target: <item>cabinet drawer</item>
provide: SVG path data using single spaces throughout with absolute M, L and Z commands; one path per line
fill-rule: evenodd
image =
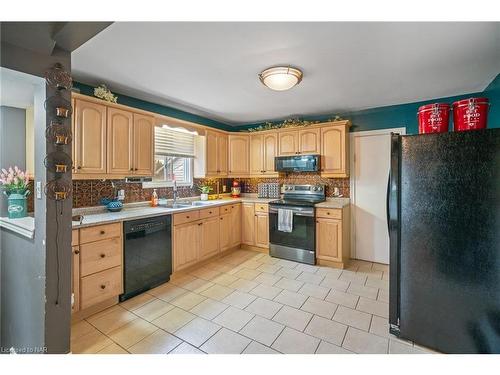
M 232 205 L 225 205 L 220 207 L 220 215 L 222 215 L 230 213 L 232 209 Z
M 114 223 L 112 224 L 108 224 L 89 227 L 80 229 L 80 243 L 86 243 L 116 237 L 121 237 L 121 231 L 122 223 Z
M 122 265 L 122 245 L 120 236 L 109 239 L 80 245 L 80 267 L 81 275 L 85 276 L 114 267 Z
M 200 216 L 198 215 L 200 214 L 199 210 L 195 210 L 197 211 L 191 211 L 183 213 L 174 214 L 173 217 L 173 224 L 176 225 L 182 224 L 198 220 Z
M 342 219 L 342 211 L 343 210 L 339 209 L 318 208 L 316 211 L 316 217 L 325 218 Z
M 214 217 L 219 215 L 219 207 L 212 207 L 214 208 L 210 208 L 204 209 L 199 211 L 199 218 L 202 219 L 208 218 L 210 217 Z
M 71 245 L 74 246 L 78 246 L 79 242 L 79 231 L 78 229 L 74 229 L 73 231 L 72 229 L 72 240 Z
M 118 266 L 110 269 L 81 278 L 80 291 L 80 298 L 81 310 L 113 297 L 117 296 L 123 292 L 122 283 L 122 267 Z
M 255 212 L 259 212 L 268 213 L 268 204 L 255 203 Z

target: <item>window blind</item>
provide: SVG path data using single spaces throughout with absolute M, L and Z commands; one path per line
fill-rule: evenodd
M 194 134 L 162 127 L 155 126 L 155 155 L 172 156 L 194 158 L 195 155 L 194 150 Z

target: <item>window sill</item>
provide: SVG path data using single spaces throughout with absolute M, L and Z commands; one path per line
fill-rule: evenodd
M 162 182 L 156 181 L 158 182 L 143 182 L 142 184 L 142 188 L 156 188 L 173 187 L 173 182 Z M 177 183 L 177 187 L 186 186 L 193 187 L 193 183 L 189 182 L 185 182 L 183 183 Z

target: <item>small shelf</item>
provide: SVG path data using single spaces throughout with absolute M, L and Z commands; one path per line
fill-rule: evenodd
M 4 228 L 8 230 L 12 231 L 25 237 L 30 239 L 34 239 L 35 227 L 35 219 L 30 216 L 22 218 L 14 219 L 10 219 L 7 217 L 0 217 L 0 228 Z

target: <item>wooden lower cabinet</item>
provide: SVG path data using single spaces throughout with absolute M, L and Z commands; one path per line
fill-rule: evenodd
M 229 213 L 230 214 L 225 214 L 220 216 L 219 218 L 220 224 L 219 236 L 220 242 L 220 251 L 224 251 L 228 250 L 231 246 L 231 233 L 232 229 L 231 222 L 231 214 Z
M 231 213 L 230 220 L 231 226 L 230 239 L 231 247 L 235 247 L 241 244 L 242 235 L 242 231 L 241 204 L 236 204 L 231 206 Z
M 265 248 L 269 248 L 269 220 L 268 213 L 259 212 L 255 214 L 255 246 Z
M 219 245 L 219 217 L 216 216 L 206 219 L 201 222 L 201 244 L 200 248 L 199 261 L 217 254 L 219 251 L 220 246 Z
M 80 307 L 80 266 L 79 268 L 80 260 L 80 253 L 79 246 L 72 246 L 72 278 L 71 282 L 72 300 L 72 312 L 79 311 Z M 78 231 L 75 232 L 78 233 Z
M 81 278 L 80 283 L 80 292 L 81 302 L 80 306 L 82 310 L 92 306 L 123 293 L 122 274 L 122 266 L 116 267 Z
M 178 271 L 190 266 L 198 262 L 199 256 L 199 250 L 201 243 L 201 230 L 199 222 L 190 222 L 190 223 L 178 225 L 174 227 L 173 250 L 173 267 L 174 271 Z
M 255 205 L 252 203 L 242 203 L 242 217 L 241 221 L 242 227 L 242 235 L 241 242 L 244 244 L 253 246 L 255 242 Z
M 111 224 L 99 225 L 73 230 L 72 234 L 72 286 L 73 302 L 72 309 L 73 313 L 81 311 L 118 296 L 123 293 L 123 276 L 122 272 L 123 258 L 122 227 L 121 222 Z
M 349 227 L 350 223 L 349 214 L 349 206 L 339 209 L 317 209 L 316 214 L 316 256 L 319 264 L 330 265 L 343 268 L 347 262 L 350 256 L 350 242 Z

